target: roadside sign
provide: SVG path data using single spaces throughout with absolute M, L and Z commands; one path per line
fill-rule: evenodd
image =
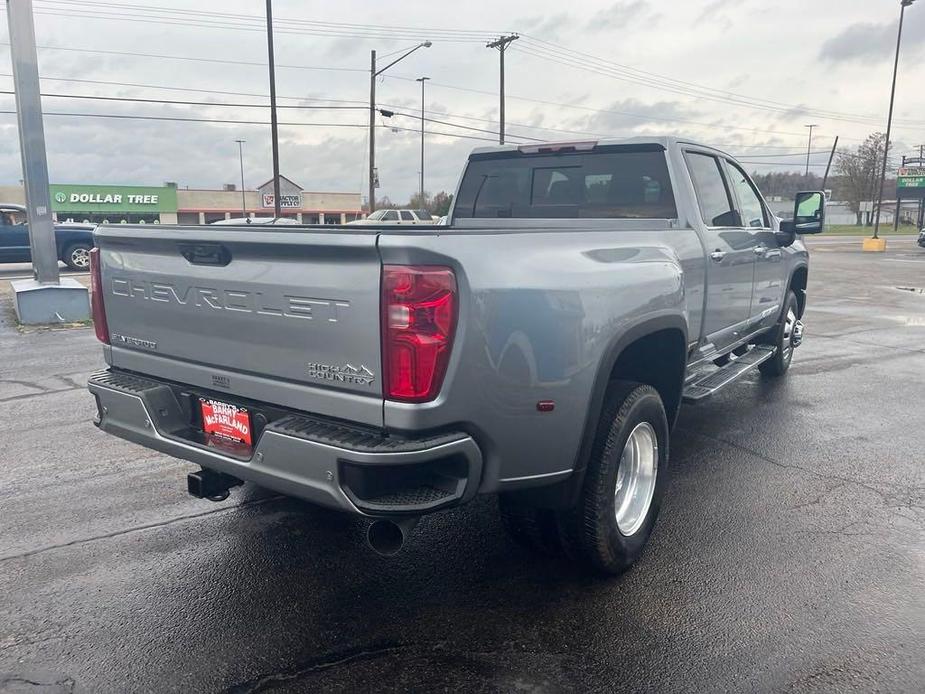
M 898 169 L 897 182 L 897 187 L 901 189 L 916 189 L 920 188 L 925 189 L 925 168 L 921 167 L 902 167 Z

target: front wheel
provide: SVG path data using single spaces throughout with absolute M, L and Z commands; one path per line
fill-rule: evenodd
M 793 291 L 788 291 L 782 313 L 782 318 L 780 322 L 768 335 L 766 341 L 777 348 L 773 357 L 759 365 L 760 372 L 766 377 L 773 378 L 782 376 L 788 371 L 792 360 L 794 348 L 799 345 L 802 339 L 802 324 L 797 317 L 798 307 L 796 296 Z
M 85 243 L 77 243 L 68 247 L 65 252 L 62 259 L 70 269 L 78 271 L 85 271 L 89 269 L 91 244 Z

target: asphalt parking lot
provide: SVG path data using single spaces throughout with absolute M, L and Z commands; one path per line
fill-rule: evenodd
M 631 572 L 613 581 L 588 578 L 570 566 L 531 556 L 506 540 L 491 499 L 423 520 L 406 550 L 390 560 L 363 548 L 361 523 L 247 486 L 219 505 L 192 499 L 184 491 L 188 465 L 97 432 L 91 422 L 95 409 L 83 383 L 103 362 L 91 329 L 19 332 L 10 317 L 6 281 L 0 281 L 0 470 L 0 691 L 118 692 L 473 691 L 920 691 L 925 677 L 925 328 L 925 253 L 910 237 L 891 239 L 886 255 L 860 254 L 860 239 L 813 239 L 806 339 L 786 380 L 769 384 L 756 373 L 704 403 L 684 409 L 672 442 L 672 487 L 645 557 Z

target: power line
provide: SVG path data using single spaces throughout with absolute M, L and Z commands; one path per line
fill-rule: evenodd
M 104 55 L 110 55 L 122 57 L 140 57 L 158 59 L 222 64 L 267 68 L 267 62 L 212 58 L 193 56 L 183 56 L 125 51 L 121 51 L 42 45 L 36 47 L 45 50 L 52 50 L 68 52 L 90 53 Z M 276 64 L 276 68 L 325 71 L 360 72 L 369 72 L 365 69 L 334 66 L 317 66 Z M 0 42 L 0 46 L 9 46 L 9 42 Z
M 169 116 L 159 116 L 128 114 L 113 114 L 78 112 L 46 112 L 42 116 L 81 117 L 152 121 L 194 122 L 224 124 L 269 125 L 270 121 L 243 120 L 239 119 L 227 119 Z M 329 127 L 345 127 L 358 128 L 367 127 L 363 124 L 339 123 L 280 122 L 279 125 L 294 126 Z M 16 110 L 0 110 L 0 114 L 16 114 Z
M 874 115 L 846 113 L 837 111 L 816 109 L 759 98 L 684 81 L 621 64 L 524 34 L 528 46 L 542 57 L 550 56 L 571 62 L 573 67 L 583 68 L 589 64 L 596 68 L 605 69 L 634 81 L 650 86 L 661 87 L 677 92 L 704 98 L 715 98 L 721 95 L 743 105 L 766 108 L 788 112 L 799 110 L 836 119 L 853 119 L 880 123 L 879 117 Z M 908 120 L 910 124 L 925 124 L 925 121 Z M 524 51 L 526 46 L 520 46 L 517 50 Z
M 524 34 L 531 48 L 520 48 L 532 55 L 576 68 L 673 92 L 760 110 L 791 111 L 795 109 L 829 119 L 868 124 L 880 122 L 875 117 L 814 109 L 740 95 L 733 92 L 715 89 L 626 66 Z M 35 0 L 57 10 L 66 10 L 78 5 L 85 10 L 81 15 L 69 15 L 59 12 L 59 16 L 74 16 L 156 23 L 263 31 L 260 16 L 210 12 L 124 3 L 80 2 L 73 0 Z M 362 24 L 336 23 L 297 19 L 277 19 L 281 26 L 300 27 L 287 32 L 331 36 L 387 40 L 418 39 L 425 34 L 446 41 L 480 42 L 488 32 L 439 28 L 409 27 L 372 27 Z M 118 14 L 115 10 L 132 10 L 132 15 Z M 87 6 L 101 8 L 88 15 Z M 217 16 L 223 18 L 224 23 L 214 21 Z M 922 121 L 905 121 L 919 125 Z M 279 28 L 280 32 L 287 33 L 286 28 Z
M 213 106 L 222 107 L 247 108 L 269 108 L 268 104 L 229 103 L 200 101 L 155 99 L 147 98 L 119 97 L 79 94 L 41 93 L 41 97 L 56 98 L 64 98 L 82 100 L 95 100 L 119 102 L 171 105 Z M 357 110 L 364 111 L 368 109 L 360 106 L 326 105 L 278 105 L 277 108 L 286 109 L 329 110 Z M 0 95 L 16 95 L 13 90 L 0 90 Z

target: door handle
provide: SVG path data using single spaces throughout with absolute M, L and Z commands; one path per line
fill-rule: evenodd
M 711 259 L 716 262 L 719 262 L 723 260 L 727 254 L 726 251 L 716 250 L 709 254 Z
M 762 246 L 757 246 L 752 249 L 755 255 L 760 257 L 763 256 L 767 253 L 768 249 L 766 246 L 760 245 Z

